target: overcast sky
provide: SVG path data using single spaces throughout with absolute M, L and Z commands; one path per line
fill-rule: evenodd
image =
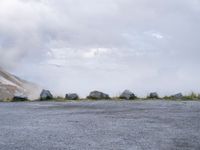
M 0 65 L 10 71 L 25 79 L 39 84 L 57 94 L 64 94 L 68 92 L 76 92 L 83 96 L 87 95 L 93 89 L 104 91 L 114 96 L 125 89 L 129 89 L 133 91 L 138 95 L 145 95 L 150 92 L 157 91 L 161 94 L 173 94 L 179 92 L 189 92 L 191 91 L 200 92 L 200 0 L 0 0 Z

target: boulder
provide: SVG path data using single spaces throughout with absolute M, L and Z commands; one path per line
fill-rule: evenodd
M 124 99 L 129 100 L 135 99 L 136 97 L 134 93 L 128 90 L 126 90 L 120 95 L 120 99 Z
M 78 100 L 79 98 L 78 94 L 74 93 L 68 93 L 70 94 L 66 94 L 65 99 L 70 100 Z
M 159 97 L 157 93 L 156 92 L 152 92 L 152 94 L 151 92 L 148 98 L 153 99 L 158 99 Z
M 96 100 L 105 99 L 110 99 L 109 95 L 99 91 L 93 91 L 91 92 L 90 92 L 89 96 L 86 98 L 91 99 L 98 99 Z
M 182 99 L 183 97 L 182 93 L 180 93 L 170 96 L 175 99 Z
M 13 102 L 24 101 L 28 101 L 28 97 L 26 96 L 14 96 L 12 100 Z
M 49 90 L 42 90 L 41 94 L 40 95 L 40 100 L 48 100 L 53 99 L 53 96 Z

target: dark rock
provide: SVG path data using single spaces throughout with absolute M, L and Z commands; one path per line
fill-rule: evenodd
M 12 100 L 13 101 L 15 102 L 20 101 L 28 101 L 28 97 L 24 96 L 14 96 Z
M 175 99 L 182 99 L 183 97 L 182 93 L 180 93 L 170 96 Z
M 153 99 L 158 99 L 159 97 L 157 93 L 156 92 L 152 92 L 152 94 L 151 92 L 148 98 Z
M 128 90 L 126 90 L 120 95 L 120 99 L 124 99 L 129 100 L 137 98 L 136 97 L 134 93 Z
M 78 94 L 74 93 L 69 93 L 71 94 L 66 94 L 65 98 L 68 100 L 78 100 L 79 98 Z
M 42 90 L 41 94 L 40 95 L 40 100 L 48 100 L 53 99 L 53 96 L 49 90 Z
M 98 99 L 96 100 L 105 99 L 110 99 L 109 95 L 102 92 L 96 91 L 92 91 L 87 98 L 90 99 Z

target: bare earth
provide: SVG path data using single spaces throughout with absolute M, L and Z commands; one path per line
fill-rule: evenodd
M 0 150 L 48 150 L 53 149 L 64 150 L 62 149 L 71 150 L 200 150 L 200 102 L 166 101 L 159 100 L 161 101 L 105 101 L 67 102 L 36 102 L 14 103 L 0 103 Z

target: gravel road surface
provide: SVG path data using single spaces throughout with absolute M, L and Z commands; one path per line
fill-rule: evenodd
M 170 101 L 165 101 L 160 100 L 156 101 L 98 101 L 64 102 L 30 102 L 8 103 L 0 103 L 0 150 L 68 150 L 200 150 L 200 102 Z

